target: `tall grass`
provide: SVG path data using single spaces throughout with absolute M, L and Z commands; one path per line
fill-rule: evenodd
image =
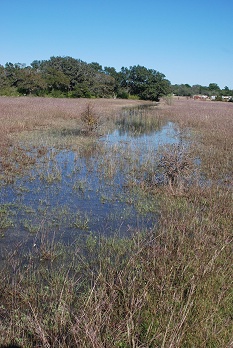
M 80 149 L 84 149 L 92 146 L 94 139 L 86 137 L 77 137 L 83 127 L 83 123 L 82 119 L 89 107 L 95 118 L 113 119 L 122 107 L 142 104 L 138 101 L 103 99 L 95 100 L 77 99 L 73 100 L 67 99 L 39 98 L 28 98 L 22 97 L 18 98 L 12 97 L 0 97 L 0 153 L 1 157 L 0 168 L 0 175 L 5 172 L 8 173 L 8 181 L 13 180 L 14 174 L 19 174 L 25 166 L 32 164 L 31 161 L 36 161 L 26 152 L 26 147 L 36 147 L 44 150 L 49 147 L 56 146 L 64 147 L 71 146 Z M 84 122 L 85 128 L 88 122 Z
M 69 246 L 47 241 L 42 242 L 48 252 L 44 253 L 45 248 L 34 248 L 19 258 L 17 249 L 5 260 L 1 274 L 0 291 L 0 345 L 15 343 L 22 347 L 165 347 L 233 347 L 233 305 L 232 244 L 233 240 L 232 181 L 232 154 L 233 110 L 231 104 L 179 100 L 170 105 L 160 106 L 159 112 L 162 119 L 168 119 L 178 123 L 181 129 L 188 130 L 187 138 L 195 145 L 190 153 L 180 159 L 174 152 L 171 158 L 164 151 L 160 166 L 154 171 L 164 171 L 168 178 L 161 184 L 140 180 L 133 188 L 142 199 L 157 201 L 152 211 L 159 216 L 158 226 L 150 231 L 134 230 L 131 237 L 121 239 L 116 236 L 112 238 L 98 237 L 91 234 Z M 181 190 L 180 181 L 193 172 L 192 163 L 198 163 L 200 173 L 197 181 L 186 181 Z M 53 123 L 59 122 L 55 117 Z M 171 164 L 176 163 L 175 170 Z

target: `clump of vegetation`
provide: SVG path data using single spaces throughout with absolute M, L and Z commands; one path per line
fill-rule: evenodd
M 82 130 L 85 134 L 89 135 L 97 132 L 101 122 L 101 115 L 95 112 L 93 104 L 88 103 L 85 109 L 81 114 Z
M 117 98 L 125 98 L 147 100 L 158 100 L 163 95 L 170 93 L 170 82 L 165 79 L 165 75 L 155 70 L 146 68 L 142 66 L 132 66 L 129 68 L 122 68 L 119 73 L 112 67 L 103 67 L 99 64 L 94 62 L 89 64 L 80 60 L 69 57 L 51 57 L 50 60 L 34 61 L 28 66 L 19 63 L 15 64 L 10 63 L 6 63 L 5 67 L 0 65 L 0 95 L 7 95 L 9 96 L 18 95 L 50 96 L 56 98 Z
M 127 133 L 132 136 L 137 136 L 141 134 L 149 134 L 159 129 L 162 123 L 158 113 L 154 110 L 155 104 L 147 105 L 145 107 L 141 106 L 133 108 L 125 108 L 122 112 L 121 116 L 117 119 L 116 123 L 118 127 L 121 134 Z
M 157 168 L 158 172 L 156 176 L 164 184 L 168 185 L 172 193 L 174 193 L 174 189 L 178 190 L 181 192 L 184 188 L 187 183 L 192 184 L 191 177 L 194 171 L 194 160 L 191 155 L 189 150 L 179 143 L 178 145 L 173 145 L 161 147 L 159 154 L 159 159 L 157 164 Z

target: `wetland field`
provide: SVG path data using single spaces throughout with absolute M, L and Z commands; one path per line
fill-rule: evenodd
M 32 97 L 0 97 L 0 347 L 11 345 L 22 347 L 144 348 L 165 347 L 233 347 L 233 189 L 233 103 L 204 101 L 181 98 L 157 103 L 136 100 L 92 99 L 63 99 Z

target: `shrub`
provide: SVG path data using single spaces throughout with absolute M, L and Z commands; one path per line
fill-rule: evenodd
M 186 191 L 187 187 L 192 183 L 193 179 L 197 179 L 197 165 L 195 165 L 195 161 L 191 153 L 191 151 L 184 146 L 180 144 L 174 144 L 161 147 L 158 153 L 158 157 L 157 164 L 152 174 L 152 178 L 150 178 L 149 183 L 153 185 L 163 185 L 167 186 L 172 194 L 180 194 Z
M 6 88 L 0 89 L 0 95 L 3 96 L 18 96 L 22 94 L 16 89 L 18 88 L 13 87 L 10 87 Z
M 138 100 L 141 99 L 137 96 L 139 95 L 131 95 L 131 93 L 128 97 L 128 99 L 134 100 Z
M 84 131 L 84 133 L 89 134 L 97 131 L 98 128 L 100 124 L 100 115 L 99 115 L 95 112 L 94 111 L 94 106 L 89 103 L 88 103 L 85 109 L 82 113 L 81 115 L 81 119 L 83 126 L 82 131 Z
M 124 99 L 129 99 L 129 95 L 128 92 L 127 92 L 123 90 L 122 90 L 118 92 L 117 97 L 117 98 Z

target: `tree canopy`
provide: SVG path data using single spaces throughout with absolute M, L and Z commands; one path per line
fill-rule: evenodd
M 137 95 L 140 99 L 158 101 L 161 96 L 166 95 L 171 92 L 170 86 L 170 82 L 165 79 L 165 75 L 152 69 L 148 69 L 143 66 L 138 65 L 136 66 L 132 66 L 129 68 L 121 68 L 121 87 L 126 88 L 127 92 L 132 95 Z
M 70 57 L 53 56 L 46 60 L 35 60 L 28 66 L 21 63 L 14 63 L 9 62 L 2 66 L 0 64 L 0 95 L 29 95 L 78 98 L 81 97 L 89 98 L 93 97 L 100 98 L 130 98 L 157 101 L 162 97 L 172 93 L 177 95 L 190 97 L 196 94 L 204 94 L 208 96 L 215 95 L 221 99 L 221 96 L 232 96 L 233 92 L 226 85 L 222 91 L 217 83 L 212 82 L 207 86 L 183 84 L 171 85 L 170 81 L 166 79 L 164 74 L 153 69 L 149 69 L 144 66 L 136 65 L 128 67 L 122 67 L 119 72 L 113 67 L 103 66 L 96 62 L 87 63 L 81 60 Z
M 159 98 L 171 92 L 170 82 L 165 79 L 165 75 L 155 70 L 138 65 L 127 68 L 123 67 L 118 73 L 114 67 L 102 67 L 98 62 L 93 62 L 89 64 L 79 59 L 75 59 L 71 57 L 52 57 L 48 60 L 34 60 L 29 67 L 19 63 L 15 64 L 10 63 L 6 63 L 5 67 L 0 66 L 0 94 L 22 94 L 26 95 L 30 94 L 42 96 L 47 95 L 62 97 L 104 97 L 109 98 L 113 97 L 124 98 L 128 98 L 132 97 L 147 100 L 159 100 Z
M 190 97 L 194 95 L 202 95 L 213 96 L 219 97 L 220 101 L 222 96 L 233 96 L 233 90 L 231 90 L 226 86 L 221 90 L 217 83 L 210 83 L 209 86 L 205 86 L 197 85 L 190 86 L 189 84 L 176 84 L 171 86 L 171 89 L 174 94 L 180 96 L 185 96 Z

